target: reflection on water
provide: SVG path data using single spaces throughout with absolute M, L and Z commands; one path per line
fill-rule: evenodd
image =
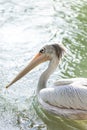
M 44 64 L 36 69 L 24 78 L 19 81 L 8 90 L 6 90 L 3 88 L 6 84 L 8 82 L 26 65 L 33 56 L 44 44 L 56 42 L 62 42 L 67 47 L 68 51 L 68 55 L 64 58 L 56 72 L 51 77 L 49 81 L 48 85 L 52 84 L 53 79 L 65 78 L 76 77 L 87 77 L 87 48 L 86 44 L 87 28 L 87 0 L 82 0 L 84 1 L 78 0 L 79 1 L 71 0 L 50 0 L 52 1 L 47 0 L 41 1 L 43 0 L 36 0 L 38 1 L 30 0 L 14 0 L 16 1 L 10 0 L 0 0 L 0 93 L 1 91 L 0 100 L 0 130 L 10 130 L 8 129 L 15 130 L 46 130 L 46 123 L 49 130 L 62 130 L 60 129 L 67 130 L 83 130 L 87 129 L 86 121 L 74 121 L 60 118 L 53 115 L 47 113 L 40 107 L 36 101 L 34 102 L 32 97 L 36 88 L 39 76 L 45 68 L 46 64 Z M 34 105 L 33 109 L 32 101 Z M 37 113 L 39 116 L 38 118 Z M 42 123 L 41 118 L 43 121 Z
M 51 113 L 46 112 L 38 103 L 37 99 L 34 99 L 34 101 L 33 105 L 38 115 L 43 121 L 46 125 L 47 123 L 47 126 L 48 130 L 54 130 L 52 129 L 59 130 L 86 130 L 87 128 L 87 121 L 85 120 L 86 121 L 76 120 L 67 119 L 62 117 L 62 118 L 59 117 L 54 115 Z

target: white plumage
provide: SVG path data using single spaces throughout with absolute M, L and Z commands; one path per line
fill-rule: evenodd
M 17 75 L 15 79 L 13 79 L 11 83 L 7 86 L 6 86 L 7 88 L 21 78 L 30 71 L 36 66 L 41 63 L 49 60 L 50 62 L 48 68 L 44 71 L 40 77 L 38 84 L 37 91 L 38 100 L 42 107 L 49 112 L 56 114 L 56 115 L 65 117 L 73 119 L 87 119 L 87 78 L 80 78 L 64 79 L 58 80 L 53 87 L 49 87 L 49 88 L 46 87 L 46 83 L 50 75 L 54 72 L 57 67 L 62 56 L 65 50 L 66 49 L 62 46 L 57 44 L 52 44 L 54 45 L 48 45 L 43 47 L 35 57 L 29 64 L 26 68 Z
M 71 79 L 71 83 L 70 84 L 70 79 L 68 80 L 69 79 L 64 80 L 60 80 L 55 84 L 58 85 L 51 88 L 46 88 L 41 90 L 40 92 L 40 96 L 44 102 L 45 102 L 54 106 L 62 108 L 76 109 L 83 110 L 87 110 L 87 86 L 86 88 L 87 84 L 87 79 L 83 78 L 79 78 L 75 79 Z M 63 86 L 62 84 L 63 82 Z M 64 84 L 65 82 L 65 86 Z

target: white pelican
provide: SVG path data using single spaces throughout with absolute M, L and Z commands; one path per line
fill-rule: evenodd
M 48 79 L 50 75 L 54 72 L 57 67 L 62 56 L 65 50 L 65 47 L 62 45 L 57 44 L 53 44 L 51 45 L 47 45 L 42 48 L 39 52 L 33 59 L 26 68 L 19 73 L 16 77 L 16 78 L 13 79 L 11 83 L 10 83 L 5 87 L 7 88 L 21 78 L 35 67 L 41 63 L 50 60 L 48 68 L 44 71 L 40 77 L 38 84 L 37 90 L 37 94 L 39 102 L 42 106 L 43 108 L 49 112 L 56 114 L 56 115 L 72 119 L 77 119 L 82 120 L 87 119 L 87 78 L 78 78 L 66 79 L 62 79 L 55 83 L 53 87 L 51 87 L 47 88 L 46 85 Z

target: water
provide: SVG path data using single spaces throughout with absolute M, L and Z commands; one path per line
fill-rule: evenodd
M 34 100 L 34 95 L 39 77 L 41 73 L 47 64 L 44 64 L 38 67 L 29 74 L 12 86 L 7 90 L 5 89 L 5 85 L 14 78 L 17 73 L 26 66 L 29 61 L 38 51 L 43 45 L 52 43 L 57 42 L 62 42 L 66 46 L 68 50 L 68 54 L 63 60 L 55 73 L 51 77 L 49 81 L 48 85 L 52 84 L 56 80 L 61 78 L 82 77 L 87 77 L 87 45 L 86 47 L 87 41 L 87 37 L 86 39 L 87 33 L 87 0 L 65 0 L 43 0 L 45 1 L 40 0 L 34 1 L 36 0 L 14 0 L 16 1 L 10 0 L 0 0 L 0 130 L 46 130 L 47 128 L 50 130 L 59 130 L 63 129 L 64 130 L 83 130 L 87 129 L 87 121 L 72 121 L 65 119 L 61 119 L 52 115 L 48 114 L 44 111 L 38 105 L 37 101 Z M 32 103 L 32 102 L 34 103 L 34 108 Z

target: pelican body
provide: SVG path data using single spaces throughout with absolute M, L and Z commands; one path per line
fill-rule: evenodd
M 24 69 L 13 79 L 11 83 L 10 83 L 5 87 L 7 88 L 10 86 L 25 75 L 38 65 L 41 63 L 48 61 L 49 61 L 49 65 L 47 69 L 44 71 L 40 77 L 37 88 L 37 92 L 38 100 L 42 107 L 49 112 L 50 112 L 59 116 L 61 116 L 72 119 L 77 119 L 82 120 L 87 119 L 87 78 L 80 78 L 64 79 L 58 80 L 54 85 L 54 86 L 47 88 L 46 85 L 47 81 L 49 77 L 56 69 L 65 51 L 66 50 L 64 46 L 59 44 L 54 44 L 50 45 L 47 45 L 42 48 L 41 49 L 38 53 Z

